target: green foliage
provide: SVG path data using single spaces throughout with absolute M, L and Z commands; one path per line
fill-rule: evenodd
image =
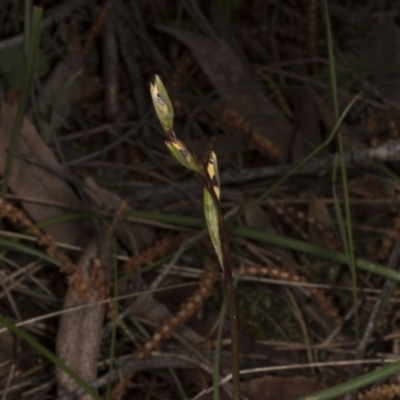
M 23 50 L 22 46 L 11 46 L 0 51 L 0 80 L 2 88 L 5 89 L 22 90 L 27 70 L 27 60 Z M 49 65 L 42 52 L 38 51 L 36 57 L 37 57 L 35 71 L 36 76 L 41 77 L 45 76 L 49 70 Z

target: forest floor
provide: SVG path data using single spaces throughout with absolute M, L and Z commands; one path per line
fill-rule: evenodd
M 400 399 L 400 317 L 397 284 L 400 280 L 400 124 L 400 1 L 357 1 L 313 1 L 162 1 L 158 0 L 44 1 L 40 41 L 34 45 L 40 7 L 29 8 L 29 2 L 0 2 L 0 80 L 2 95 L 0 111 L 0 215 L 2 224 L 0 232 L 0 393 L 1 399 L 218 399 L 213 383 L 231 373 L 230 329 L 221 270 L 205 229 L 202 182 L 172 158 L 165 144 L 166 137 L 154 113 L 149 87 L 156 73 L 163 79 L 174 108 L 174 133 L 206 166 L 212 149 L 218 158 L 222 210 L 229 218 L 227 224 L 238 314 L 242 398 L 261 400 L 294 400 L 331 387 L 335 390 L 312 399 Z M 220 384 L 220 399 L 233 398 L 230 377 Z M 82 395 L 86 388 L 62 365 L 66 365 L 99 393 Z M 357 377 L 372 373 L 372 378 L 357 386 Z M 373 373 L 393 367 L 384 377 Z

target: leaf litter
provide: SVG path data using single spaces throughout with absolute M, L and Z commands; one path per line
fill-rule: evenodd
M 329 84 L 324 22 L 313 0 L 306 7 L 290 0 L 283 2 L 240 2 L 218 11 L 218 1 L 208 10 L 199 2 L 146 2 L 110 1 L 97 8 L 65 1 L 69 13 L 43 30 L 40 59 L 51 71 L 38 70 L 31 110 L 25 116 L 6 200 L 1 201 L 4 247 L 0 275 L 2 282 L 1 313 L 17 324 L 28 303 L 35 303 L 44 320 L 24 326 L 88 383 L 92 382 L 102 395 L 111 383 L 110 398 L 182 398 L 175 380 L 179 378 L 188 398 L 210 386 L 217 325 L 222 324 L 221 375 L 229 368 L 226 327 L 219 317 L 224 295 L 218 284 L 211 284 L 203 294 L 204 268 L 214 256 L 208 240 L 189 241 L 202 226 L 200 204 L 192 199 L 201 197 L 201 186 L 166 155 L 146 91 L 153 74 L 160 74 L 170 90 L 175 113 L 174 128 L 202 160 L 215 149 L 221 169 L 222 205 L 225 213 L 237 205 L 246 206 L 325 139 L 335 123 Z M 309 355 L 326 366 L 316 369 L 299 367 L 289 372 L 264 372 L 243 377 L 243 395 L 249 398 L 290 400 L 345 381 L 359 372 L 338 362 L 353 361 L 360 340 L 366 339 L 365 370 L 397 356 L 397 313 L 398 293 L 395 288 L 376 321 L 370 318 L 374 304 L 380 299 L 384 278 L 359 271 L 358 288 L 360 333 L 370 320 L 374 335 L 357 338 L 347 265 L 285 248 L 285 238 L 301 239 L 303 247 L 315 242 L 322 248 L 343 252 L 332 185 L 341 206 L 343 187 L 332 179 L 335 144 L 331 145 L 257 207 L 249 210 L 234 223 L 282 237 L 280 248 L 231 234 L 232 257 L 239 276 L 238 291 L 243 369 L 309 364 Z M 398 53 L 392 50 L 398 40 L 397 10 L 393 5 L 368 7 L 344 2 L 329 2 L 337 55 L 341 110 L 362 89 L 364 96 L 349 113 L 342 126 L 350 184 L 353 229 L 357 256 L 387 267 L 396 249 L 399 222 L 398 167 Z M 41 366 L 24 345 L 9 351 L 14 337 L 0 332 L 2 397 L 12 400 L 26 397 L 73 398 L 79 389 L 72 379 L 46 362 Z M 20 70 L 4 78 L 0 115 L 0 168 L 3 169 L 16 114 L 19 85 L 13 83 Z M 15 280 L 12 274 L 37 259 L 25 249 L 47 249 L 52 258 L 71 265 L 66 277 L 44 257 L 40 267 Z M 398 385 L 395 375 L 384 383 L 354 394 L 356 399 L 394 398 Z M 6 22 L 0 32 L 0 48 L 20 45 L 21 24 Z M 148 290 L 179 246 L 186 248 L 154 294 Z M 117 320 L 114 367 L 109 371 L 112 320 Z M 144 362 L 134 358 L 146 348 L 153 356 Z M 0 16 L 14 20 L 9 10 L 0 3 Z M 114 308 L 115 285 L 120 296 L 119 309 Z M 83 284 L 94 297 L 78 295 Z M 117 265 L 118 282 L 111 280 L 111 269 Z M 123 199 L 130 204 L 115 218 Z M 57 323 L 46 314 L 61 313 Z M 178 365 L 174 379 L 167 370 Z M 221 396 L 229 396 L 229 387 L 225 385 Z M 7 65 L 0 65 L 0 71 L 7 76 Z M 82 67 L 82 75 L 74 81 L 73 76 Z M 25 240 L 36 233 L 38 242 Z M 52 221 L 39 229 L 35 224 Z

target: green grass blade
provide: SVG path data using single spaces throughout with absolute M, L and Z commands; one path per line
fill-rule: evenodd
M 322 258 L 342 264 L 348 264 L 348 259 L 347 255 L 327 248 L 299 240 L 248 228 L 230 225 L 229 229 L 229 233 L 239 236 L 260 241 L 293 250 L 303 252 L 307 254 Z M 130 211 L 125 214 L 137 221 L 145 222 L 152 221 L 179 226 L 203 229 L 206 225 L 205 220 L 197 218 L 170 214 L 164 214 L 153 212 Z M 379 275 L 383 277 L 400 281 L 400 272 L 389 269 L 382 265 L 359 258 L 356 261 L 356 267 L 362 270 Z M 88 217 L 88 213 L 75 213 L 75 219 L 79 219 L 79 215 L 83 219 Z M 98 219 L 98 214 L 93 213 L 91 216 Z M 51 259 L 52 264 L 57 261 Z M 38 251 L 38 254 L 44 254 Z
M 3 175 L 3 181 L 0 190 L 0 197 L 4 198 L 7 190 L 12 168 L 13 162 L 17 148 L 23 122 L 24 116 L 31 90 L 33 78 L 39 46 L 41 30 L 42 16 L 43 9 L 40 7 L 34 6 L 32 10 L 32 17 L 30 25 L 30 33 L 28 50 L 27 67 L 25 79 L 16 117 L 11 135 L 10 143 L 5 164 Z
M 232 227 L 231 233 L 250 239 L 258 240 L 266 243 L 301 252 L 333 261 L 343 264 L 347 264 L 348 260 L 347 255 L 342 253 L 306 242 L 269 233 L 258 231 L 243 227 Z M 356 265 L 359 269 L 385 277 L 400 281 L 400 272 L 389 269 L 379 264 L 362 259 L 356 259 Z
M 345 264 L 349 261 L 345 254 L 303 241 L 265 232 L 243 227 L 235 226 L 231 226 L 229 230 L 231 234 L 260 241 L 293 250 L 303 252 L 307 254 L 322 258 L 339 263 Z M 138 221 L 144 222 L 153 221 L 179 226 L 194 228 L 204 228 L 206 224 L 204 220 L 198 218 L 169 214 L 164 214 L 153 212 L 149 212 L 129 211 L 126 215 Z M 400 281 L 400 272 L 389 269 L 382 265 L 359 258 L 356 261 L 356 265 L 359 269 L 385 277 Z M 37 250 L 0 238 L 0 247 L 15 251 L 23 251 L 27 254 L 33 255 L 46 260 L 56 265 L 60 265 L 58 261 Z M 75 220 L 88 218 L 88 213 L 74 213 Z M 96 218 L 100 218 L 98 214 L 92 213 L 89 217 Z
M 340 203 L 336 192 L 337 170 L 337 157 L 335 157 L 335 161 L 332 176 L 332 191 L 334 202 L 334 208 L 337 220 L 337 224 L 339 229 L 340 236 L 342 239 L 342 241 L 345 251 L 346 254 L 349 254 L 348 243 L 346 239 L 346 233 L 345 222 L 343 219 L 343 214 L 341 210 Z
M 357 290 L 357 270 L 356 266 L 353 236 L 351 218 L 351 212 L 349 191 L 346 164 L 345 160 L 343 140 L 341 131 L 339 130 L 337 137 L 340 158 L 344 203 L 346 226 L 346 234 L 342 239 L 346 246 L 349 261 L 348 262 L 352 279 L 353 295 L 353 304 L 355 308 L 355 326 L 356 336 L 359 337 L 358 309 L 357 305 L 358 301 Z M 328 5 L 326 0 L 324 0 L 324 10 L 326 25 L 328 49 L 329 64 L 335 119 L 339 120 L 339 108 L 337 82 L 335 57 L 334 53 L 332 32 L 331 28 Z M 341 210 L 340 207 L 336 207 L 337 211 Z
M 25 24 L 24 25 L 24 49 L 26 54 L 28 54 L 29 50 L 29 41 L 32 23 L 32 13 L 31 0 L 25 0 L 24 13 L 24 20 Z
M 327 400 L 334 399 L 347 393 L 357 390 L 366 386 L 385 379 L 400 372 L 400 361 L 395 363 L 378 369 L 378 370 L 371 372 L 350 380 L 346 382 L 310 395 L 303 397 L 297 400 Z
M 177 373 L 174 369 L 170 368 L 168 370 L 175 384 L 180 397 L 183 400 L 185 400 L 189 398 L 185 391 L 184 387 Z
M 86 212 L 76 212 L 65 214 L 61 214 L 41 221 L 36 224 L 37 227 L 41 229 L 51 226 L 66 223 L 83 220 L 87 219 L 102 218 L 105 216 L 95 212 L 90 211 Z
M 66 373 L 83 389 L 95 400 L 101 400 L 101 397 L 91 388 L 76 374 L 68 367 L 53 353 L 34 339 L 34 338 L 23 330 L 17 327 L 11 322 L 0 314 L 0 324 L 4 325 L 7 328 L 13 333 L 23 340 L 39 353 L 42 355 L 55 365 Z
M 0 237 L 0 248 L 11 251 L 17 252 L 17 253 L 29 255 L 46 261 L 54 265 L 61 266 L 61 264 L 59 261 L 52 258 L 45 253 L 35 249 L 30 246 L 24 245 L 12 240 L 8 240 Z

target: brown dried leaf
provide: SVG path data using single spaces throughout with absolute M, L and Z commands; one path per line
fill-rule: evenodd
M 247 382 L 241 384 L 241 388 L 247 392 L 250 397 L 259 400 L 292 400 L 326 388 L 326 385 L 316 378 L 301 377 L 289 377 L 265 376 L 265 377 L 253 379 Z
M 257 81 L 253 79 L 252 75 L 240 58 L 224 40 L 212 40 L 199 34 L 180 30 L 172 27 L 162 27 L 160 29 L 172 35 L 185 44 L 191 51 L 203 70 L 214 86 L 225 103 L 248 122 L 252 131 L 257 132 L 273 147 L 273 155 L 279 154 L 279 162 L 285 162 L 288 156 L 293 130 L 291 125 L 284 115 L 265 94 Z
M 91 302 L 89 306 L 68 313 L 69 308 L 81 305 L 88 305 L 87 301 L 82 300 L 78 293 L 70 286 L 66 295 L 63 306 L 65 313 L 61 316 L 56 344 L 57 356 L 86 382 L 96 379 L 97 375 L 97 360 L 101 343 L 105 310 L 105 305 Z M 107 294 L 112 262 L 112 240 L 115 220 L 110 225 L 96 236 L 90 243 L 81 257 L 77 266 L 83 279 L 96 295 L 97 299 L 104 299 Z M 56 374 L 59 395 L 77 389 L 77 383 L 68 376 L 64 371 L 57 369 Z M 82 395 L 79 400 L 92 400 L 90 395 Z
M 22 198 L 28 198 L 46 202 L 53 200 L 74 207 L 78 208 L 80 204 L 79 200 L 71 188 L 62 177 L 67 175 L 68 170 L 59 164 L 51 151 L 44 143 L 31 122 L 25 117 L 17 150 L 17 156 L 14 161 L 12 174 L 9 183 L 10 188 L 14 194 Z M 0 117 L 0 169 L 4 170 L 7 151 L 16 114 L 16 107 L 8 105 L 4 100 L 1 104 Z M 79 223 L 65 223 L 51 226 L 44 230 L 49 233 L 58 241 L 74 244 L 81 244 L 86 242 L 84 233 Z M 33 220 L 40 221 L 61 215 L 66 211 L 57 206 L 43 205 L 32 202 L 22 201 L 23 207 Z

